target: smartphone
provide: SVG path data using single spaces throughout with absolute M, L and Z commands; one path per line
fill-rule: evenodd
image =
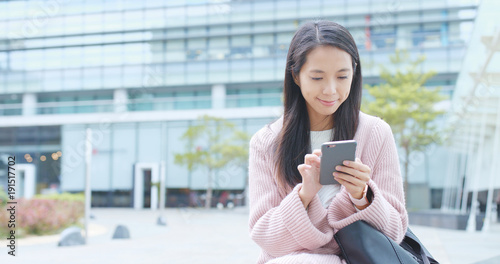
M 337 172 L 336 171 L 335 167 L 339 165 L 343 165 L 343 161 L 347 160 L 351 161 L 355 161 L 355 156 L 356 148 L 357 144 L 355 140 L 348 140 L 344 141 L 340 141 L 328 142 L 322 144 L 321 149 L 322 153 L 321 157 L 320 174 L 320 182 L 322 185 L 339 184 L 334 178 L 333 172 Z

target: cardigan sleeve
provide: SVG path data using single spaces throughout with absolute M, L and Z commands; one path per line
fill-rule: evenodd
M 362 162 L 366 164 L 372 169 L 371 174 L 371 178 L 368 184 L 374 195 L 371 204 L 363 210 L 356 212 L 349 197 L 348 193 L 343 187 L 328 209 L 328 220 L 330 224 L 334 229 L 338 230 L 358 220 L 364 220 L 379 230 L 398 243 L 402 241 L 406 232 L 408 221 L 407 213 L 405 205 L 402 180 L 399 165 L 399 161 L 396 147 L 393 135 L 390 126 L 382 120 L 379 119 L 369 134 L 366 148 L 361 157 Z
M 319 248 L 331 241 L 333 236 L 333 230 L 328 224 L 326 217 L 327 213 L 316 195 L 306 212 L 298 193 L 302 185 L 298 184 L 290 193 L 283 198 L 274 179 L 272 166 L 275 164 L 271 158 L 271 137 L 261 130 L 251 138 L 249 156 L 249 195 L 250 207 L 249 226 L 251 238 L 268 254 L 274 257 L 282 256 L 305 249 L 312 250 Z

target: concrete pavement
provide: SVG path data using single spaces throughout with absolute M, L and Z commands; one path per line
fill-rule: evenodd
M 500 224 L 496 223 L 491 225 L 491 231 L 484 233 L 479 231 L 471 233 L 460 230 L 454 230 L 421 226 L 410 226 L 412 230 L 435 258 L 443 264 L 449 263 L 454 264 L 500 264 Z
M 93 208 L 92 213 L 96 218 L 91 220 L 89 244 L 84 246 L 57 247 L 58 236 L 18 239 L 18 257 L 7 256 L 7 247 L 0 251 L 0 263 L 48 263 L 52 264 L 61 263 L 215 263 L 255 263 L 261 249 L 248 237 L 248 211 L 242 208 L 206 211 L 202 209 L 167 209 L 163 214 L 167 220 L 167 227 L 155 225 L 160 212 L 156 211 L 110 208 Z M 411 228 L 437 260 L 444 264 L 469 264 L 473 263 L 484 264 L 500 263 L 500 224 L 494 224 L 488 233 L 468 233 L 463 231 L 440 229 L 412 225 Z M 131 234 L 131 239 L 117 240 L 111 239 L 114 229 L 119 224 L 127 225 Z
M 18 257 L 10 257 L 5 249 L 0 251 L 0 263 L 38 263 L 43 264 L 70 263 L 74 264 L 85 263 L 187 263 L 255 263 L 260 250 L 258 246 L 252 242 L 248 235 L 248 213 L 242 209 L 230 210 L 215 210 L 206 211 L 202 209 L 169 209 L 163 214 L 166 218 L 168 226 L 159 226 L 155 224 L 160 213 L 147 210 L 136 211 L 132 209 L 96 208 L 91 211 L 95 218 L 91 220 L 94 236 L 90 237 L 88 246 L 57 247 L 58 236 L 49 236 L 44 240 L 40 238 L 37 244 L 30 240 L 18 239 Z M 131 239 L 111 240 L 115 227 L 120 224 L 127 226 L 130 231 Z M 95 229 L 107 230 L 95 236 Z

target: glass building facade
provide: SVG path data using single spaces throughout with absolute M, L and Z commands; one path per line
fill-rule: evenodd
M 362 61 L 364 84 L 380 84 L 378 64 L 389 66 L 389 56 L 397 49 L 406 49 L 412 57 L 427 55 L 421 70 L 433 70 L 438 73 L 427 85 L 444 87 L 442 91 L 451 97 L 476 14 L 477 1 L 416 0 L 384 1 L 367 0 L 331 1 L 321 0 L 215 1 L 109 1 L 105 0 L 85 1 L 48 0 L 40 2 L 26 1 L 1 1 L 0 6 L 0 121 L 1 153 L 19 156 L 19 163 L 33 164 L 36 168 L 36 193 L 55 186 L 62 191 L 82 191 L 84 181 L 84 165 L 81 145 L 85 128 L 90 127 L 95 131 L 92 171 L 92 188 L 95 193 L 94 206 L 131 206 L 133 202 L 134 181 L 136 164 L 160 164 L 168 193 L 206 189 L 206 176 L 203 171 L 191 172 L 173 163 L 173 155 L 185 146 L 178 138 L 201 113 L 224 117 L 236 123 L 239 128 L 251 134 L 280 115 L 281 95 L 286 56 L 293 34 L 303 22 L 318 19 L 333 20 L 347 27 L 356 40 Z M 241 191 L 245 188 L 246 172 L 242 169 L 224 178 L 216 188 L 222 190 Z M 55 164 L 46 170 L 40 169 L 49 161 Z M 43 133 L 53 135 L 47 144 Z M 58 151 L 62 151 L 60 158 L 50 159 Z M 49 157 L 42 162 L 41 156 Z

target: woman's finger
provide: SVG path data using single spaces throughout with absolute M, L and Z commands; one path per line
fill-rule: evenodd
M 317 164 L 319 164 L 320 160 L 318 156 L 314 154 L 306 154 L 304 163 L 310 165 L 312 165 L 316 163 Z
M 340 183 L 340 184 L 344 186 L 349 193 L 354 197 L 359 197 L 363 192 L 366 185 L 366 183 L 357 182 L 357 184 L 355 184 L 352 182 L 350 181 L 355 181 L 357 180 L 352 180 L 353 177 L 351 175 L 351 179 L 347 180 L 343 177 L 339 176 L 334 178 Z
M 345 187 L 349 192 L 349 193 L 353 193 L 353 191 L 357 191 L 362 190 L 359 186 L 355 185 L 350 182 L 340 178 L 337 178 L 337 181 Z
M 322 153 L 320 149 L 315 149 L 312 154 L 317 155 L 315 156 L 321 157 Z
M 369 180 L 369 175 L 367 172 L 363 172 L 349 167 L 343 166 L 336 166 L 336 170 L 350 175 L 366 182 L 367 181 Z
M 303 164 L 299 164 L 297 168 L 301 174 L 303 176 L 307 169 L 311 169 L 312 167 L 311 165 Z
M 352 193 L 357 192 L 361 192 L 364 190 L 364 186 L 366 185 L 362 185 L 362 187 L 358 185 L 353 184 L 353 183 L 346 180 L 342 178 L 338 177 L 334 178 L 342 185 L 346 188 L 348 192 L 352 194 Z
M 351 175 L 343 173 L 338 172 L 334 172 L 333 174 L 334 178 L 338 181 L 338 179 L 342 180 L 356 186 L 364 188 L 365 184 L 366 186 L 366 181 L 364 181 Z
M 344 165 L 351 168 L 364 172 L 370 173 L 371 171 L 370 167 L 362 163 L 360 159 L 358 158 L 357 157 L 355 162 L 351 161 L 347 161 L 347 160 L 343 162 L 343 166 Z

